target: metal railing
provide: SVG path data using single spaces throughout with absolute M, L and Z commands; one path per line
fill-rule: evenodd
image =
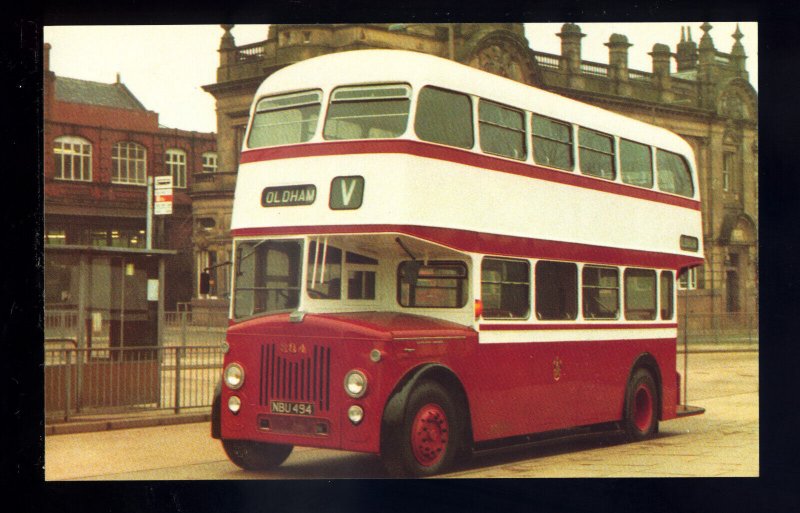
M 60 418 L 68 422 L 73 414 L 145 412 L 159 410 L 173 410 L 176 414 L 187 408 L 211 407 L 215 385 L 220 378 L 224 354 L 221 345 L 194 345 L 188 346 L 79 348 L 63 345 L 57 348 L 45 348 L 45 410 L 47 419 Z
M 683 341 L 684 333 L 688 333 L 688 341 L 690 345 L 699 343 L 708 344 L 757 344 L 759 340 L 759 318 L 757 312 L 736 312 L 721 314 L 706 314 L 694 313 L 687 316 L 678 314 L 678 340 Z

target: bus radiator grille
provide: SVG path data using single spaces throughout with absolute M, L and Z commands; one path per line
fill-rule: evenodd
M 330 411 L 330 372 L 331 352 L 330 348 L 318 345 L 309 346 L 306 353 L 282 356 L 277 344 L 262 344 L 260 352 L 260 379 L 259 404 L 263 406 L 269 406 L 269 400 L 278 400 L 313 403 L 316 411 Z

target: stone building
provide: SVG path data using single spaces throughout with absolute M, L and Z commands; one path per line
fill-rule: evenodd
M 194 294 L 193 283 L 192 206 L 189 191 L 197 177 L 216 171 L 216 142 L 214 133 L 198 133 L 162 127 L 157 113 L 147 110 L 120 80 L 110 84 L 57 76 L 49 68 L 50 44 L 44 44 L 44 125 L 43 156 L 45 268 L 45 308 L 49 311 L 76 309 L 78 292 L 74 257 L 66 249 L 80 250 L 95 255 L 102 252 L 111 267 L 121 258 L 135 259 L 146 254 L 146 182 L 149 176 L 173 175 L 173 214 L 155 217 L 152 248 L 171 251 L 166 259 L 165 307 L 169 310 L 175 309 L 178 302 L 189 302 Z M 104 274 L 115 274 L 105 269 Z
M 695 150 L 702 196 L 706 264 L 696 272 L 697 289 L 689 294 L 689 311 L 716 321 L 753 318 L 758 309 L 758 94 L 749 82 L 741 33 L 737 27 L 729 53 L 718 50 L 710 34 L 711 24 L 703 24 L 699 44 L 693 40 L 690 29 L 682 29 L 675 51 L 663 43 L 651 48 L 652 69 L 648 71 L 628 69 L 629 42 L 625 35 L 613 34 L 608 42 L 608 63 L 587 62 L 581 58 L 581 39 L 585 36 L 578 25 L 566 23 L 557 35 L 561 40 L 561 54 L 548 54 L 531 49 L 520 23 L 493 23 L 489 24 L 451 24 L 271 25 L 264 41 L 238 47 L 231 33 L 232 25 L 223 25 L 217 81 L 203 88 L 216 98 L 219 171 L 210 182 L 196 182 L 192 190 L 196 239 L 204 244 L 195 248 L 207 261 L 210 250 L 218 262 L 230 257 L 229 228 L 237 162 L 247 122 L 248 110 L 258 85 L 273 72 L 292 63 L 323 54 L 369 48 L 390 48 L 423 52 L 450 59 L 669 129 L 685 138 Z

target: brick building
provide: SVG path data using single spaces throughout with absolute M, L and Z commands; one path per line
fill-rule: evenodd
M 43 142 L 45 258 L 45 307 L 51 310 L 76 308 L 79 297 L 74 258 L 64 248 L 94 248 L 108 255 L 140 255 L 145 252 L 147 177 L 172 174 L 174 186 L 173 214 L 155 217 L 152 248 L 172 251 L 166 260 L 165 306 L 168 310 L 175 309 L 178 302 L 188 302 L 193 294 L 192 209 L 189 191 L 196 176 L 216 172 L 216 142 L 214 133 L 197 133 L 159 126 L 158 113 L 147 110 L 118 78 L 113 85 L 57 76 L 49 68 L 50 44 L 44 45 L 44 138 Z
M 706 263 L 696 274 L 697 290 L 690 293 L 690 312 L 708 315 L 712 321 L 755 318 L 758 305 L 758 98 L 745 69 L 746 56 L 741 41 L 743 34 L 737 29 L 729 52 L 718 51 L 710 34 L 712 26 L 705 22 L 699 44 L 693 41 L 690 29 L 682 29 L 675 51 L 665 44 L 655 44 L 651 50 L 652 69 L 648 71 L 628 69 L 629 42 L 625 35 L 613 34 L 608 42 L 609 63 L 588 62 L 581 58 L 581 39 L 585 36 L 578 25 L 566 23 L 557 35 L 561 40 L 561 54 L 549 54 L 531 49 L 520 23 L 458 24 L 270 25 L 266 40 L 238 47 L 231 33 L 232 25 L 223 25 L 217 81 L 203 88 L 216 98 L 219 169 L 212 182 L 196 182 L 191 191 L 196 218 L 201 216 L 204 247 L 194 248 L 208 259 L 209 250 L 218 262 L 230 258 L 229 226 L 238 157 L 246 126 L 249 107 L 258 85 L 273 72 L 292 63 L 323 54 L 367 48 L 387 48 L 419 51 L 450 59 L 669 129 L 685 138 L 696 153 L 702 199 Z

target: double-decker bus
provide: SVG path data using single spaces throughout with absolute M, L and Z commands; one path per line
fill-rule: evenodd
M 296 445 L 380 454 L 391 476 L 424 476 L 442 472 L 471 451 L 571 428 L 597 425 L 618 426 L 634 442 L 654 435 L 660 422 L 704 411 L 681 403 L 676 358 L 676 277 L 703 260 L 700 198 L 692 148 L 669 131 L 454 62 L 419 53 L 388 50 L 363 50 L 319 56 L 281 69 L 266 79 L 255 96 L 241 154 L 232 217 L 232 296 L 223 375 L 213 406 L 212 431 L 234 463 L 247 470 L 280 466 Z

